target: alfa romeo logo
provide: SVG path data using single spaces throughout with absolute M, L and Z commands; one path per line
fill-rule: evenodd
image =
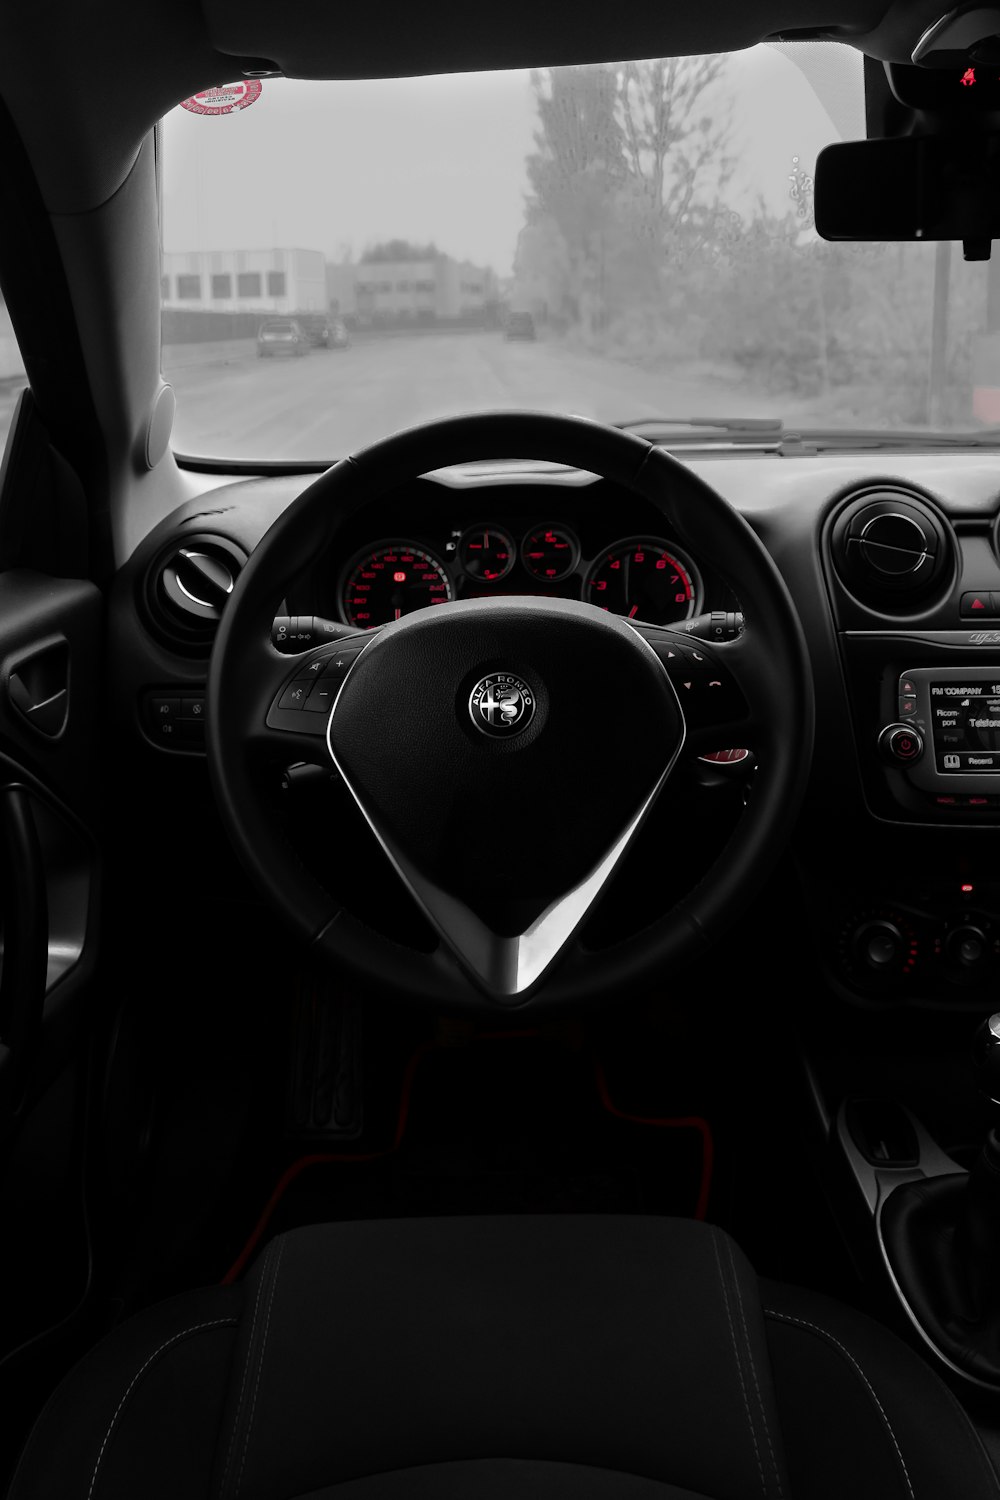
M 498 672 L 483 677 L 473 688 L 469 701 L 469 710 L 473 722 L 482 732 L 497 737 L 508 737 L 522 731 L 530 724 L 535 712 L 536 702 L 533 690 L 521 679 L 512 673 Z

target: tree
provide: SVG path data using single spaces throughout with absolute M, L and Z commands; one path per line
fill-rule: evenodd
M 531 195 L 527 208 L 527 225 L 557 233 L 563 244 L 560 303 L 588 341 L 632 308 L 659 305 L 667 255 L 675 263 L 702 244 L 717 195 L 733 168 L 726 151 L 728 118 L 704 112 L 704 95 L 721 75 L 725 59 L 709 57 L 548 69 L 532 74 L 539 126 L 527 165 Z
M 528 205 L 527 224 L 536 232 L 529 242 L 536 243 L 539 237 L 558 235 L 562 245 L 563 282 L 556 298 L 562 312 L 580 324 L 588 337 L 601 320 L 603 271 L 607 257 L 607 241 L 613 224 L 615 196 L 626 175 L 622 138 L 615 114 L 616 81 L 614 71 L 606 66 L 585 65 L 536 71 L 531 74 L 540 124 L 535 136 L 537 150 L 526 163 L 533 196 Z
M 707 199 L 699 206 L 708 207 L 732 175 L 733 161 L 727 154 L 729 123 L 728 114 L 704 113 L 704 94 L 721 78 L 726 60 L 722 56 L 657 59 L 625 63 L 616 72 L 616 117 L 619 122 L 630 176 L 640 186 L 649 210 L 649 227 L 662 236 L 685 225 L 707 189 Z

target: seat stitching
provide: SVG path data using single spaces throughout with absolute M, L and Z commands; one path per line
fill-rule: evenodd
M 757 1374 L 735 1262 L 731 1240 L 727 1240 L 727 1251 L 732 1271 L 748 1359 L 758 1402 L 772 1466 L 774 1470 L 776 1487 L 779 1500 L 783 1495 L 780 1473 L 775 1451 L 772 1441 L 766 1415 L 766 1410 Z
M 246 1387 L 261 1294 L 268 1266 L 274 1255 L 274 1241 L 265 1256 L 258 1281 L 247 1351 L 244 1362 L 238 1402 L 219 1493 L 225 1495 L 230 1468 L 239 1427 Z
M 854 1368 L 866 1387 L 880 1413 L 883 1423 L 891 1438 L 907 1488 L 911 1500 L 916 1500 L 915 1493 L 900 1446 L 889 1418 L 874 1388 L 858 1362 L 848 1349 L 830 1332 L 807 1320 L 770 1309 L 764 1309 L 767 1316 L 809 1329 L 830 1342 L 841 1352 Z
M 722 1263 L 718 1247 L 718 1235 L 713 1226 L 712 1233 L 712 1242 L 717 1264 L 725 1309 L 731 1337 L 737 1371 L 761 1481 L 762 1494 L 768 1496 L 768 1487 L 762 1461 L 741 1362 L 739 1356 L 739 1349 L 736 1337 Z
M 285 1243 L 283 1238 L 280 1242 L 271 1283 L 258 1363 L 249 1417 L 235 1492 L 235 1500 L 237 1500 L 241 1489 L 244 1470 L 248 1454 L 253 1426 L 257 1399 L 262 1372 L 272 1310 L 280 1272 L 280 1266 Z
M 222 1326 L 235 1326 L 237 1321 L 234 1317 L 204 1322 L 173 1335 L 163 1343 L 148 1357 L 129 1383 L 113 1415 L 101 1444 L 92 1474 L 86 1500 L 92 1500 L 100 1468 L 108 1444 L 128 1399 L 146 1370 L 169 1348 L 183 1339 L 201 1331 Z

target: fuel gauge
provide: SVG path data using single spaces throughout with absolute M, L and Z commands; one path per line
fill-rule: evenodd
M 483 525 L 472 528 L 464 534 L 459 544 L 458 555 L 460 565 L 467 575 L 480 581 L 495 582 L 506 576 L 513 566 L 516 555 L 515 543 L 508 533 L 498 527 Z

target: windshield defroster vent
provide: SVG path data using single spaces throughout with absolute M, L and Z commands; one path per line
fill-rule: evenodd
M 856 598 L 881 610 L 902 614 L 923 606 L 947 578 L 952 555 L 951 536 L 928 503 L 910 490 L 881 487 L 854 495 L 835 521 L 832 537 L 833 560 L 841 580 Z
M 146 574 L 145 603 L 148 623 L 163 642 L 192 655 L 208 655 L 219 620 L 247 555 L 231 541 L 215 536 L 189 536 L 161 551 Z

